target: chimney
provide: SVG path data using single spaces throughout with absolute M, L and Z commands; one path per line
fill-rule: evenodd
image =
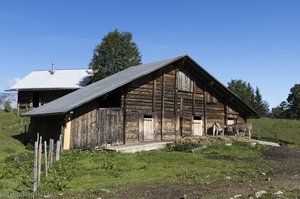
M 51 67 L 51 71 L 50 72 L 52 76 L 55 72 L 55 67 L 54 69 L 55 65 L 54 61 L 52 61 Z

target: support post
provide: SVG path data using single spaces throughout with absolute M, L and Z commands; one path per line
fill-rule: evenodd
M 161 141 L 163 140 L 164 122 L 164 108 L 165 92 L 165 76 L 163 71 L 162 73 L 162 86 L 161 93 L 162 91 L 161 96 Z
M 206 108 L 206 86 L 204 82 L 203 83 L 203 102 L 204 114 L 203 112 L 204 116 L 204 132 L 206 136 L 207 134 L 207 123 Z
M 42 137 L 41 135 L 39 139 L 38 152 L 38 185 L 41 179 L 41 168 L 42 154 Z
M 35 193 L 37 192 L 38 180 L 38 173 L 37 175 L 38 171 L 37 165 L 38 163 L 38 144 L 37 140 L 34 144 L 34 173 L 33 188 L 33 192 Z
M 59 160 L 60 156 L 59 158 L 60 154 L 60 141 L 59 139 L 56 143 L 56 161 L 60 161 Z
M 45 175 L 47 178 L 48 174 L 48 162 L 47 159 L 48 161 L 47 156 L 47 143 L 48 142 L 44 141 L 44 152 L 45 166 Z

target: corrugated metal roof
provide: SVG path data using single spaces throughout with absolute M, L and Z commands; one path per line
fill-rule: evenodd
M 124 85 L 140 77 L 144 76 L 161 68 L 180 59 L 185 56 L 179 56 L 177 57 L 168 59 L 147 64 L 144 64 L 131 67 L 117 73 L 94 83 L 80 89 L 62 97 L 49 103 L 23 114 L 23 116 L 31 116 L 52 115 L 56 115 L 63 114 L 76 108 L 111 91 Z
M 77 69 L 73 70 L 55 70 L 55 74 L 51 74 L 50 71 L 34 71 L 18 82 L 9 89 L 9 91 L 28 90 L 33 90 L 66 89 L 77 89 L 87 85 L 90 79 L 90 75 L 87 73 L 87 69 Z

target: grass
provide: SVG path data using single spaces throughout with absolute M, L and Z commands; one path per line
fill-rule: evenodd
M 276 119 L 271 119 L 263 118 L 261 119 L 250 119 L 248 122 L 253 124 L 252 136 L 258 137 L 259 136 L 262 138 L 271 139 L 276 140 L 276 139 L 288 142 L 300 146 L 300 120 L 296 120 Z
M 42 181 L 39 187 L 39 192 L 55 194 L 62 193 L 90 193 L 91 197 L 96 195 L 101 188 L 112 190 L 116 190 L 122 186 L 141 184 L 178 183 L 185 182 L 190 183 L 215 182 L 224 181 L 249 183 L 255 181 L 255 177 L 259 172 L 267 170 L 269 165 L 273 162 L 261 158 L 260 146 L 253 146 L 243 143 L 235 143 L 231 146 L 219 145 L 212 145 L 195 153 L 191 153 L 165 150 L 132 154 L 109 153 L 102 151 L 92 151 L 78 150 L 64 151 L 60 162 L 55 162 L 49 173 L 49 177 L 42 176 Z M 7 113 L 0 110 L 0 198 L 2 194 L 28 194 L 32 193 L 33 175 L 33 151 L 26 148 L 23 143 L 15 138 L 24 131 L 25 120 L 28 124 L 27 118 L 18 118 L 15 112 Z M 274 129 L 281 129 L 281 125 L 285 124 L 285 132 L 289 132 L 284 136 L 279 133 L 279 138 L 299 143 L 299 137 L 295 129 L 299 122 L 292 120 L 290 125 L 286 120 L 280 125 L 276 125 L 268 120 L 250 120 L 253 124 L 254 128 L 261 128 L 262 133 L 269 130 L 263 126 L 264 121 L 268 126 L 274 125 L 270 134 L 265 133 L 264 135 L 272 137 Z
M 24 132 L 25 128 L 25 122 L 28 126 L 29 121 L 28 118 L 21 118 L 16 116 L 16 111 L 11 112 L 7 112 L 3 111 L 0 110 L 0 162 L 4 160 L 6 158 L 12 155 L 27 151 L 25 149 L 25 148 L 24 144 L 15 138 L 14 137 Z
M 144 152 L 132 154 L 109 153 L 101 151 L 86 151 L 76 150 L 64 152 L 62 159 L 59 163 L 55 164 L 48 178 L 41 184 L 41 191 L 46 192 L 56 193 L 64 191 L 68 192 L 83 191 L 87 189 L 96 189 L 100 187 L 121 187 L 126 185 L 160 183 L 172 183 L 184 181 L 189 182 L 214 182 L 220 180 L 229 180 L 227 177 L 231 175 L 230 180 L 233 180 L 241 181 L 240 172 L 245 172 L 251 175 L 255 173 L 258 168 L 255 160 L 260 161 L 260 152 L 258 147 L 252 147 L 248 145 L 235 144 L 232 146 L 223 148 L 216 145 L 211 146 L 199 153 L 191 153 L 162 151 Z M 234 156 L 237 161 L 212 160 L 205 157 L 206 154 L 211 152 L 229 155 L 235 150 Z M 244 161 L 242 157 L 253 157 L 253 161 Z M 224 149 L 227 149 L 226 152 L 220 152 Z

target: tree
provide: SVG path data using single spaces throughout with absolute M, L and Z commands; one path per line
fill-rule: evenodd
M 94 82 L 99 80 L 132 66 L 141 64 L 141 56 L 136 43 L 132 41 L 132 33 L 128 32 L 120 32 L 116 29 L 115 31 L 109 33 L 103 38 L 101 43 L 97 45 L 93 52 L 93 57 L 88 67 L 93 70 L 92 75 L 93 75 L 92 79 Z
M 262 96 L 258 87 L 257 86 L 255 92 L 250 83 L 248 83 L 242 80 L 231 80 L 228 84 L 228 88 L 234 93 L 241 98 L 244 102 L 250 106 L 257 112 L 259 116 L 265 117 L 269 115 L 269 106 L 267 102 L 262 99 Z
M 300 119 L 300 84 L 296 84 L 290 89 L 290 93 L 288 96 L 287 100 L 280 103 L 280 105 L 272 109 L 272 117 L 276 118 L 293 119 Z
M 300 84 L 295 84 L 290 90 L 290 94 L 288 96 L 287 100 L 288 104 L 288 108 L 289 114 L 291 119 L 300 119 Z
M 288 103 L 286 101 L 282 101 L 279 106 L 276 107 L 272 109 L 271 113 L 271 117 L 276 119 L 285 118 L 289 118 L 288 114 L 289 114 L 287 110 L 288 110 Z
M 253 108 L 257 111 L 258 115 L 263 116 L 261 117 L 266 117 L 268 116 L 270 111 L 269 110 L 269 106 L 267 102 L 263 100 L 262 99 L 262 94 L 261 96 L 260 91 L 258 87 L 257 86 L 255 91 L 253 104 L 254 104 Z
M 231 80 L 228 84 L 228 88 L 234 93 L 238 96 L 246 103 L 250 106 L 253 107 L 254 105 L 254 97 L 253 89 L 250 84 L 242 80 Z

